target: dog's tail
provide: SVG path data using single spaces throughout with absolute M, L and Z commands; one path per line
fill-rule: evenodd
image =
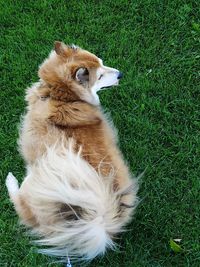
M 81 157 L 80 153 L 74 153 L 72 146 L 67 149 L 63 149 L 63 153 L 58 154 L 55 147 L 48 148 L 46 155 L 41 158 L 28 172 L 28 177 L 31 189 L 30 196 L 32 196 L 29 203 L 33 208 L 37 210 L 39 225 L 36 229 L 36 234 L 39 234 L 42 238 L 36 242 L 47 247 L 41 250 L 44 253 L 56 256 L 65 257 L 68 255 L 73 258 L 77 258 L 87 260 L 91 260 L 99 254 L 103 254 L 107 248 L 114 248 L 113 236 L 123 230 L 123 226 L 128 220 L 130 216 L 123 215 L 124 209 L 133 210 L 137 202 L 136 191 L 137 193 L 137 182 L 133 179 L 133 183 L 122 190 L 115 192 L 113 186 L 114 173 L 112 171 L 109 177 L 103 177 L 99 174 Z M 132 201 L 131 206 L 120 202 L 123 195 L 132 194 Z

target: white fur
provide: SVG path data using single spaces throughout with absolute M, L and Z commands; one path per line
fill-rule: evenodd
M 119 71 L 116 69 L 112 68 L 102 65 L 97 71 L 97 80 L 95 84 L 95 85 L 98 89 L 96 90 L 99 90 L 105 87 L 109 87 L 114 85 L 118 85 L 119 80 L 118 79 Z
M 95 83 L 91 89 L 92 97 L 92 99 L 91 104 L 95 105 L 99 105 L 99 98 L 97 94 L 98 91 L 104 88 L 109 87 L 114 85 L 118 85 L 119 81 L 118 79 L 119 71 L 116 69 L 105 66 L 103 64 L 101 59 L 99 59 L 99 61 L 101 65 L 102 66 L 98 68 L 96 73 L 97 79 Z
M 25 99 L 28 103 L 30 97 L 34 95 L 37 95 L 38 93 L 38 89 L 41 84 L 41 82 L 36 82 L 32 84 L 30 88 L 29 86 L 26 91 L 26 95 Z M 39 96 L 38 97 L 39 99 Z
M 94 85 L 91 89 L 91 92 L 92 98 L 90 102 L 92 105 L 96 105 L 96 106 L 100 104 L 99 96 L 97 95 L 97 91 L 98 91 L 96 87 Z
M 97 79 L 93 86 L 92 85 L 91 91 L 87 94 L 84 95 L 83 100 L 84 100 L 96 106 L 100 104 L 99 96 L 98 96 L 97 92 L 104 88 L 106 88 L 114 85 L 118 85 L 119 81 L 118 79 L 119 71 L 116 69 L 105 66 L 102 64 L 102 60 L 99 59 L 101 65 L 102 66 L 98 68 L 96 72 Z M 100 76 L 103 75 L 102 77 Z
M 18 182 L 16 178 L 15 178 L 11 172 L 9 172 L 6 179 L 6 184 L 9 194 L 11 198 L 12 200 L 18 192 L 19 188 Z
M 73 142 L 71 142 L 68 149 L 55 146 L 47 148 L 47 153 L 33 165 L 28 170 L 28 193 L 26 189 L 26 185 L 21 187 L 28 195 L 28 202 L 32 209 L 37 211 L 37 214 L 40 225 L 34 232 L 45 237 L 38 241 L 39 244 L 50 246 L 50 248 L 42 250 L 42 252 L 63 257 L 77 257 L 86 260 L 91 260 L 99 254 L 104 254 L 106 247 L 114 248 L 114 244 L 111 238 L 111 236 L 122 231 L 122 226 L 124 223 L 119 216 L 119 192 L 114 192 L 112 186 L 114 172 L 110 173 L 109 177 L 101 177 L 80 155 L 73 152 Z M 74 212 L 78 220 L 68 221 L 59 215 L 58 203 L 67 204 L 69 207 L 74 206 L 78 206 L 86 212 L 81 218 Z M 137 190 L 137 186 L 133 189 Z

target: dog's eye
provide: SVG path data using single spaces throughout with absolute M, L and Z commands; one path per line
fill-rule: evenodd
M 103 76 L 103 75 L 102 73 L 98 79 L 99 81 Z

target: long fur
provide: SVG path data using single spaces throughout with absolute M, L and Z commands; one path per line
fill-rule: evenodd
M 121 219 L 121 209 L 120 205 L 121 197 L 125 194 L 132 194 L 136 199 L 137 188 L 136 184 L 132 185 L 119 191 L 114 192 L 112 184 L 113 184 L 114 174 L 112 171 L 108 177 L 103 177 L 94 170 L 81 156 L 81 149 L 78 154 L 73 151 L 74 143 L 71 139 L 67 149 L 59 144 L 59 150 L 56 145 L 48 147 L 46 153 L 29 168 L 25 181 L 15 196 L 15 198 L 26 191 L 26 186 L 28 181 L 30 191 L 26 192 L 28 199 L 28 205 L 32 208 L 33 212 L 37 210 L 37 217 L 38 225 L 35 226 L 34 233 L 42 238 L 36 242 L 41 245 L 49 246 L 51 247 L 40 251 L 50 255 L 59 256 L 63 257 L 67 255 L 85 260 L 90 260 L 100 254 L 103 254 L 107 248 L 114 248 L 115 245 L 111 238 L 121 231 L 123 231 L 123 222 Z M 134 206 L 138 203 L 135 201 Z
M 8 175 L 6 182 L 10 197 L 20 218 L 22 223 L 31 228 L 33 233 L 40 238 L 37 243 L 45 247 L 41 252 L 64 258 L 68 256 L 88 261 L 105 252 L 106 248 L 115 248 L 114 239 L 117 234 L 124 230 L 124 226 L 129 222 L 138 202 L 136 194 L 138 189 L 137 180 L 130 178 L 130 173 L 117 146 L 117 140 L 115 130 L 98 105 L 97 97 L 92 89 L 98 80 L 98 69 L 103 68 L 99 59 L 94 55 L 79 48 L 68 47 L 57 42 L 54 50 L 39 68 L 40 81 L 27 90 L 26 99 L 28 103 L 27 113 L 23 118 L 19 141 L 20 151 L 27 164 L 27 174 L 20 188 L 16 179 L 12 174 Z M 86 68 L 90 78 L 85 84 L 76 80 L 76 71 L 81 68 Z M 116 80 L 116 69 L 104 67 L 104 72 L 108 71 L 107 75 L 111 75 Z

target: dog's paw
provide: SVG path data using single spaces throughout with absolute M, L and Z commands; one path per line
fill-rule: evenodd
M 11 172 L 9 172 L 6 179 L 6 185 L 9 192 L 9 194 L 15 194 L 19 189 L 18 181 L 17 180 Z

